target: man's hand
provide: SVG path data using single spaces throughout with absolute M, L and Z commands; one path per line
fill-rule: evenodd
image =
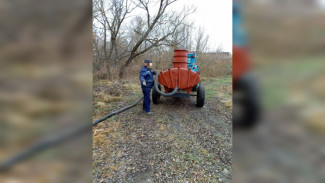
M 146 82 L 144 81 L 142 81 L 142 83 L 145 87 L 146 86 Z

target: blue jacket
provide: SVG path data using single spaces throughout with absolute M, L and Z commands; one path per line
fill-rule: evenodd
M 150 90 L 153 86 L 154 81 L 153 80 L 153 72 L 152 70 L 147 68 L 147 66 L 145 66 L 141 68 L 140 72 L 140 76 L 139 78 L 141 82 L 141 86 L 143 88 L 150 88 Z M 146 85 L 145 87 L 142 83 L 144 81 L 146 81 Z

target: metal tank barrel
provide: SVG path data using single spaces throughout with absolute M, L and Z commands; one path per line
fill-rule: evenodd
M 190 51 L 184 50 L 174 50 L 174 55 L 173 68 L 182 68 L 187 69 L 187 53 Z

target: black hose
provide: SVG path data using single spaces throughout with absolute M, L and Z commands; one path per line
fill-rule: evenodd
M 93 123 L 92 125 L 94 126 L 103 121 L 113 116 L 114 115 L 115 115 L 131 108 L 137 105 L 144 97 L 140 98 L 137 102 L 133 104 L 122 108 L 107 115 L 99 119 L 94 122 Z
M 77 127 L 60 133 L 54 136 L 47 138 L 46 139 L 36 143 L 30 147 L 27 148 L 21 152 L 3 162 L 0 163 L 0 171 L 4 171 L 9 169 L 10 168 L 14 165 L 33 156 L 34 155 L 48 148 L 52 147 L 61 143 L 65 141 L 66 140 L 73 138 L 86 132 L 90 129 L 91 129 L 91 125 L 89 124 L 84 124 Z
M 4 171 L 9 169 L 10 168 L 14 165 L 46 149 L 63 142 L 86 132 L 91 129 L 91 124 L 84 124 L 70 130 L 67 130 L 61 133 L 51 137 L 45 139 L 45 140 L 38 142 L 14 156 L 10 158 L 5 161 L 0 163 L 0 171 Z M 92 126 L 94 126 L 103 121 L 113 116 L 129 109 L 137 105 L 144 97 L 141 97 L 138 101 L 133 104 L 130 105 L 122 108 L 111 113 L 99 119 L 94 122 L 92 122 Z
M 160 73 L 158 73 L 155 77 L 154 86 L 155 88 L 154 89 L 161 95 L 168 97 L 174 95 L 178 90 L 178 88 L 177 85 L 173 91 L 169 93 L 165 93 L 159 90 L 158 85 L 159 84 L 158 79 Z

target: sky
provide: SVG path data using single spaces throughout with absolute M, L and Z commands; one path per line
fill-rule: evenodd
M 173 6 L 173 8 L 181 9 L 185 5 L 193 5 L 197 7 L 197 11 L 188 18 L 192 19 L 194 21 L 196 26 L 200 26 L 204 28 L 206 33 L 209 35 L 209 42 L 211 45 L 211 47 L 215 49 L 221 44 L 223 48 L 223 51 L 230 52 L 232 53 L 232 0 L 178 0 Z
M 325 0 L 318 0 L 318 3 L 321 8 L 325 9 Z
M 196 12 L 190 15 L 188 19 L 193 21 L 196 28 L 201 27 L 205 29 L 205 33 L 209 35 L 209 41 L 210 51 L 214 51 L 221 45 L 223 49 L 222 50 L 226 52 L 232 52 L 232 0 L 178 0 L 171 5 L 171 9 L 176 10 L 182 10 L 184 6 L 196 6 Z M 144 11 L 137 9 L 132 12 L 133 16 L 138 13 Z M 156 7 L 151 10 L 155 11 Z

